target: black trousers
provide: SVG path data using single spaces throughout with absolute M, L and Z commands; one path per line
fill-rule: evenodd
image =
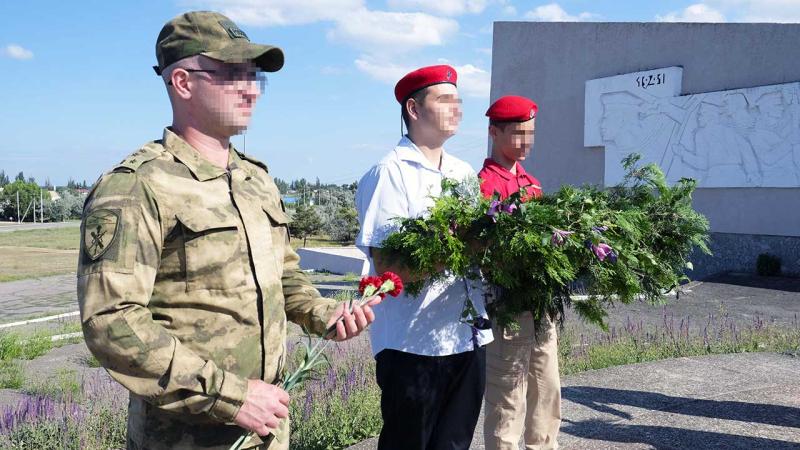
M 377 382 L 382 391 L 381 408 L 384 424 L 380 434 L 378 450 L 465 450 L 469 449 L 482 405 L 486 379 L 485 372 L 486 358 L 485 347 L 475 350 L 453 355 L 438 357 L 425 356 L 386 349 L 376 355 L 376 374 Z

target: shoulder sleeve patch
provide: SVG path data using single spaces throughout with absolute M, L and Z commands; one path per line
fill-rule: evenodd
M 86 217 L 83 232 L 83 251 L 87 257 L 93 261 L 97 260 L 118 245 L 117 235 L 120 228 L 120 210 L 116 209 L 98 209 L 93 211 Z M 108 255 L 116 258 L 116 252 L 113 251 Z

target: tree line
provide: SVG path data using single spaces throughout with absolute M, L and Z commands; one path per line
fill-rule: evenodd
M 45 221 L 50 222 L 80 219 L 82 212 L 85 194 L 91 186 L 84 181 L 79 183 L 71 178 L 65 186 L 55 188 L 48 178 L 42 185 L 32 177 L 26 178 L 23 172 L 19 172 L 12 181 L 5 171 L 0 170 L 0 220 L 7 221 Z M 56 192 L 57 196 L 51 196 L 51 192 Z
M 322 184 L 318 178 L 312 183 L 303 178 L 298 180 L 286 181 L 276 178 L 275 182 L 282 195 L 287 211 L 292 218 L 289 229 L 292 237 L 302 239 L 305 245 L 308 237 L 324 235 L 332 240 L 345 243 L 353 242 L 359 230 L 355 201 L 357 183 L 333 184 Z M 44 184 L 40 184 L 32 177 L 26 178 L 22 171 L 12 181 L 5 171 L 0 170 L 0 221 L 22 221 L 26 222 L 39 221 L 50 222 L 80 219 L 86 194 L 91 187 L 86 181 L 80 182 L 70 179 L 66 186 L 53 187 L 48 178 Z M 55 191 L 58 195 L 50 196 Z
M 316 183 L 310 183 L 303 178 L 289 182 L 276 178 L 275 182 L 282 194 L 288 213 L 293 217 L 289 227 L 292 237 L 302 239 L 305 247 L 308 237 L 319 235 L 326 235 L 332 240 L 344 243 L 352 243 L 359 231 L 359 227 L 355 205 L 355 194 L 357 187 L 357 183 L 343 184 L 322 184 L 317 177 Z

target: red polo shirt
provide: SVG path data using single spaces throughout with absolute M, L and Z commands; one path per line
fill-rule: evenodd
M 516 163 L 516 175 L 510 171 L 497 163 L 491 158 L 485 159 L 483 167 L 477 176 L 482 180 L 481 187 L 481 192 L 487 198 L 491 197 L 495 192 L 499 192 L 501 201 L 524 187 L 529 187 L 528 192 L 533 194 L 534 198 L 542 195 L 541 184 L 538 179 L 527 173 L 520 163 Z

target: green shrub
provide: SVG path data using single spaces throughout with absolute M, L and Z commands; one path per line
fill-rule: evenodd
M 0 389 L 17 389 L 21 388 L 24 382 L 24 372 L 20 365 L 17 361 L 6 361 L 0 360 Z
M 45 354 L 53 348 L 53 344 L 50 335 L 45 333 L 38 333 L 32 336 L 24 336 L 14 333 L 0 333 L 0 361 L 8 361 L 14 359 L 24 359 L 29 360 Z

